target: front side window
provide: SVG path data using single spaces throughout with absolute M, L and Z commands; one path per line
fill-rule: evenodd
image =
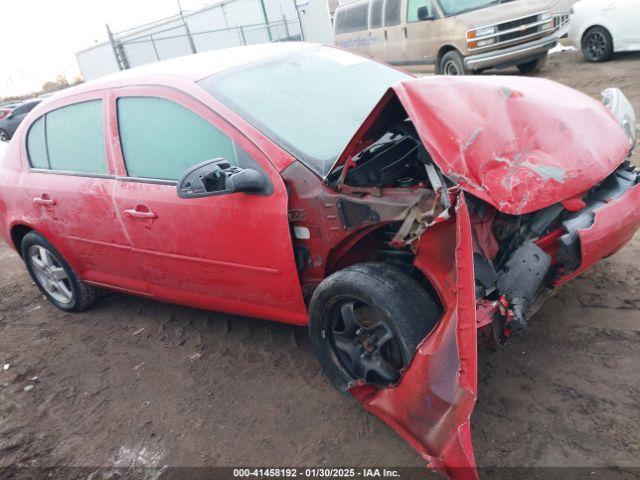
M 497 0 L 440 0 L 440 4 L 446 16 L 451 16 L 460 14 L 466 12 L 481 9 L 501 3 Z
M 365 1 L 356 4 L 343 7 L 337 12 L 336 19 L 336 24 L 335 28 L 336 34 L 348 33 L 367 30 L 368 29 L 367 18 L 368 14 L 369 2 Z
M 108 168 L 104 139 L 102 100 L 92 100 L 85 102 L 74 104 L 51 111 L 32 124 L 27 137 L 27 150 L 30 163 L 32 168 L 45 169 L 75 173 L 92 174 L 108 174 Z
M 384 18 L 385 22 L 385 26 L 393 26 L 401 24 L 401 0 L 386 0 L 385 7 Z
M 55 110 L 46 115 L 46 134 L 50 166 L 52 170 L 92 174 L 107 174 L 108 170 L 104 140 L 102 100 L 95 100 L 72 105 Z
M 176 181 L 191 167 L 205 161 L 217 158 L 224 158 L 237 167 L 239 163 L 239 149 L 230 138 L 194 112 L 172 101 L 155 97 L 122 97 L 117 101 L 119 130 L 125 164 L 129 177 Z
M 227 105 L 320 176 L 326 175 L 358 129 L 389 87 L 399 81 L 411 78 L 408 74 L 343 50 L 321 46 L 305 48 L 301 51 L 278 56 L 215 75 L 197 82 L 205 91 Z
M 423 7 L 427 7 L 429 15 L 433 15 L 433 8 L 431 0 L 408 0 L 407 15 L 407 21 L 411 23 L 420 21 L 418 16 L 418 12 L 419 8 Z

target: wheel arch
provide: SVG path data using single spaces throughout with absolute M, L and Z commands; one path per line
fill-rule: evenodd
M 16 223 L 11 226 L 10 231 L 10 238 L 14 248 L 22 259 L 22 253 L 21 249 L 22 241 L 27 234 L 36 229 L 26 224 L 22 223 Z
M 455 51 L 459 54 L 464 58 L 464 56 L 457 47 L 451 44 L 445 44 L 440 47 L 437 52 L 435 61 L 436 73 L 440 73 L 440 63 L 442 59 L 445 54 L 451 51 Z

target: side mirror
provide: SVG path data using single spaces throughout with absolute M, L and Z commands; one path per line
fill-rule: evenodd
M 180 179 L 177 186 L 177 193 L 180 198 L 199 198 L 240 192 L 253 193 L 260 193 L 265 191 L 267 187 L 267 182 L 262 173 L 252 169 L 244 169 L 232 166 L 226 159 L 218 158 L 201 163 L 187 170 Z
M 424 21 L 433 20 L 435 19 L 434 15 L 431 14 L 428 7 L 426 6 L 422 6 L 418 8 L 417 13 L 418 18 L 420 21 Z

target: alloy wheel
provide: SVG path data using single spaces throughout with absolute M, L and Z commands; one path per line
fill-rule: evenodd
M 354 378 L 361 379 L 371 385 L 386 386 L 395 383 L 399 380 L 401 370 L 406 366 L 398 338 L 378 310 L 355 298 L 344 298 L 334 304 L 331 314 L 331 329 L 333 344 L 338 357 L 345 368 L 351 373 Z
M 596 31 L 591 33 L 587 39 L 587 50 L 592 59 L 596 60 L 604 57 L 606 53 L 607 45 L 607 40 L 602 33 Z
M 59 261 L 52 252 L 40 245 L 33 245 L 29 251 L 29 261 L 39 285 L 53 298 L 57 301 L 63 304 L 68 304 L 72 302 L 74 298 L 74 294 L 69 277 Z

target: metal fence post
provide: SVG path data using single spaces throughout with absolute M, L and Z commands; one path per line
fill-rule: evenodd
M 108 24 L 105 25 L 107 30 L 109 43 L 112 48 L 119 70 L 129 69 L 130 67 L 126 54 L 122 45 L 115 37 L 112 32 Z
M 155 40 L 152 33 L 149 36 L 155 53 L 157 60 L 160 61 L 160 58 L 155 41 Z
M 286 39 L 289 40 L 290 40 L 290 33 L 287 21 L 286 15 L 284 13 L 283 16 L 283 21 L 285 29 L 286 35 Z
M 197 50 L 193 39 L 187 22 L 183 14 L 183 11 L 181 7 L 180 0 L 176 0 L 179 8 L 180 16 L 182 20 L 188 40 L 191 51 L 193 54 L 197 53 Z
M 246 39 L 244 31 L 244 28 L 241 26 L 239 29 L 242 41 L 242 45 L 245 46 L 247 45 Z

